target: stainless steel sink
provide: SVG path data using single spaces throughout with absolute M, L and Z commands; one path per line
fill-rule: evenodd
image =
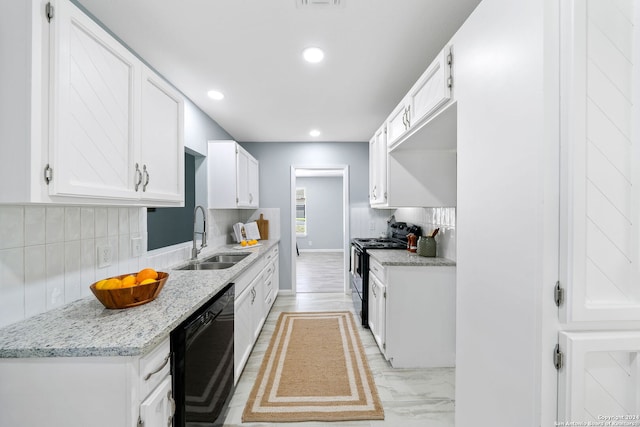
M 208 258 L 203 259 L 203 262 L 207 263 L 210 262 L 231 263 L 235 263 L 239 262 L 251 254 L 249 253 L 237 253 L 233 254 L 220 254 L 212 256 Z
M 188 264 L 182 267 L 178 268 L 178 270 L 213 270 L 226 269 L 232 267 L 236 262 L 198 262 L 194 263 Z

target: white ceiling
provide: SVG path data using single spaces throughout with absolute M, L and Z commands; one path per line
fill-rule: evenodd
M 163 75 L 238 141 L 367 141 L 439 51 L 481 0 L 342 0 L 339 7 L 298 7 L 295 0 L 77 0 L 92 14 Z M 325 60 L 319 64 L 306 64 L 301 57 L 302 49 L 316 45 L 325 51 Z M 226 95 L 223 101 L 213 101 L 205 93 L 212 89 L 221 90 Z M 316 139 L 308 135 L 313 127 L 323 132 Z

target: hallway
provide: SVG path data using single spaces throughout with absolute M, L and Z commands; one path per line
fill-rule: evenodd
M 344 270 L 343 251 L 329 252 L 309 252 L 303 251 L 296 258 L 296 291 L 299 293 L 307 293 L 344 292 Z

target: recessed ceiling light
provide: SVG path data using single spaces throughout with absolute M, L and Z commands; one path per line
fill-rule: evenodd
M 207 94 L 209 97 L 215 100 L 221 100 L 224 98 L 224 94 L 220 92 L 215 90 L 212 90 L 207 93 Z
M 322 61 L 324 57 L 324 53 L 320 48 L 314 47 L 308 47 L 310 48 L 306 48 L 303 52 L 303 56 L 306 61 L 312 63 L 317 63 Z
M 321 136 L 319 135 L 321 134 L 319 130 L 315 129 L 314 129 L 309 132 L 310 136 L 315 137 Z

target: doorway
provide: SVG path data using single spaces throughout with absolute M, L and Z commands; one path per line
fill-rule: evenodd
M 322 292 L 321 281 L 341 282 L 338 290 L 348 294 L 348 276 L 349 260 L 348 256 L 349 238 L 349 165 L 326 165 L 324 166 L 291 166 L 291 237 L 292 257 L 291 261 L 292 293 L 303 292 Z M 313 181 L 317 182 L 316 178 L 331 178 L 334 183 L 334 192 L 338 189 L 338 201 L 341 201 L 341 212 L 331 214 L 328 210 L 326 216 L 334 215 L 329 224 L 316 221 L 309 223 L 307 219 L 308 208 L 314 206 L 310 201 L 318 202 L 308 198 L 308 191 L 299 191 L 306 182 L 307 187 Z M 330 226 L 339 231 L 339 235 L 331 242 L 324 241 L 315 246 L 329 246 L 328 250 L 322 249 L 312 249 L 316 235 L 318 239 L 330 239 L 329 233 L 317 234 L 318 230 L 325 230 Z M 304 273 L 305 281 L 300 281 L 300 288 L 298 284 L 299 278 L 297 277 L 299 268 Z M 298 237 L 304 243 L 304 247 L 298 247 Z M 341 181 L 341 185 L 335 187 L 336 178 Z

